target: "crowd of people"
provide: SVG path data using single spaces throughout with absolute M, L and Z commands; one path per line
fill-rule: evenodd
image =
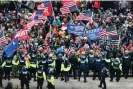
M 24 89 L 24 84 L 26 84 L 26 88 L 29 89 L 29 83 L 32 77 L 37 82 L 37 89 L 42 89 L 43 82 L 47 80 L 47 84 L 48 89 L 55 89 L 54 78 L 58 79 L 58 77 L 61 77 L 61 81 L 69 82 L 69 77 L 74 77 L 72 78 L 80 80 L 81 75 L 83 71 L 84 82 L 88 82 L 87 81 L 86 77 L 89 76 L 90 72 L 93 72 L 93 81 L 98 76 L 100 83 L 99 87 L 102 87 L 102 82 L 104 85 L 103 89 L 106 89 L 106 85 L 105 78 L 110 75 L 110 81 L 112 82 L 116 72 L 116 81 L 119 82 L 122 73 L 126 80 L 131 73 L 133 77 L 133 65 L 132 60 L 133 54 L 132 49 L 133 51 L 133 31 L 132 33 L 133 26 L 133 22 L 132 13 L 129 8 L 126 7 L 118 9 L 104 9 L 104 7 L 95 7 L 94 2 L 80 2 L 78 6 L 80 12 L 75 12 L 70 14 L 62 15 L 60 11 L 61 6 L 61 2 L 54 2 L 53 0 L 52 4 L 54 12 L 54 16 L 49 16 L 45 20 L 45 24 L 43 21 L 40 23 L 33 26 L 29 32 L 30 39 L 23 41 L 19 41 L 19 46 L 14 52 L 12 56 L 6 56 L 6 52 L 3 52 L 0 70 L 0 85 L 2 88 L 2 77 L 4 74 L 4 79 L 10 80 L 10 76 L 19 77 L 21 84 L 21 89 Z M 79 24 L 82 22 L 75 19 L 81 13 L 85 12 L 90 11 L 94 12 L 93 21 L 83 22 L 86 25 L 87 31 L 98 27 L 103 26 L 103 29 L 108 27 L 115 26 L 119 36 L 120 36 L 121 40 L 119 45 L 113 45 L 109 46 L 104 44 L 99 44 L 99 40 L 88 42 L 88 38 L 69 33 L 66 29 L 62 28 L 64 23 L 68 23 L 72 19 L 74 24 Z M 27 8 L 22 8 L 18 10 L 11 11 L 8 8 L 1 10 L 0 17 L 0 23 L 4 32 L 7 41 L 7 45 L 12 41 L 16 32 L 23 28 L 29 22 L 29 18 L 32 14 L 31 9 Z M 36 7 L 33 9 L 36 10 Z

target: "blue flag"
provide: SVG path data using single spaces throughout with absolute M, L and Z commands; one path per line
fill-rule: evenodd
M 50 3 L 50 1 L 45 1 L 44 4 L 45 7 L 48 7 Z
M 84 15 L 84 16 L 91 17 L 92 17 L 93 13 L 92 11 L 87 11 Z
M 12 56 L 14 52 L 18 47 L 18 38 L 15 38 L 9 45 L 4 48 L 4 51 L 7 56 Z
M 78 9 L 76 5 L 73 6 L 69 8 L 71 12 L 78 12 Z
M 43 8 L 42 10 L 38 10 L 36 11 L 36 15 L 42 15 L 44 11 Z
M 102 29 L 102 27 L 98 27 L 100 28 L 91 29 L 88 33 L 87 35 L 88 39 L 92 40 L 96 40 L 100 38 L 100 32 Z
M 82 25 L 69 24 L 67 26 L 67 30 L 71 33 L 75 34 L 76 35 L 84 36 L 85 31 L 86 27 Z

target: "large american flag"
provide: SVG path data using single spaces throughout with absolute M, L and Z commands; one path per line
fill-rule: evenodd
M 71 7 L 76 5 L 75 0 L 73 1 L 64 2 L 62 8 L 60 9 L 62 14 L 67 14 L 71 12 L 70 10 L 70 6 Z
M 100 37 L 107 36 L 113 36 L 117 35 L 117 31 L 116 30 L 108 32 L 106 29 L 103 29 L 100 33 Z
M 88 11 L 87 12 L 78 16 L 77 16 L 76 20 L 87 21 L 88 21 L 92 20 L 93 12 L 89 11 Z

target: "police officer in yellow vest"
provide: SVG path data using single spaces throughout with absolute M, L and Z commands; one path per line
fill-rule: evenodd
M 13 66 L 13 77 L 17 77 L 18 70 L 19 66 L 19 59 L 18 55 L 15 55 L 12 62 Z
M 54 77 L 53 73 L 54 75 L 54 71 L 53 70 L 49 70 L 48 72 L 47 81 L 47 88 L 50 89 L 55 89 Z
M 36 58 L 34 54 L 32 54 L 32 59 L 30 61 L 30 72 L 31 78 L 33 74 L 34 80 L 35 81 L 36 81 L 36 77 L 35 77 L 37 66 L 38 63 L 37 62 Z
M 50 66 L 55 67 L 55 58 L 53 54 L 51 53 L 50 52 L 49 57 L 47 60 L 48 67 L 52 67 Z
M 71 66 L 70 62 L 69 62 L 67 57 L 65 55 L 63 59 L 64 59 L 64 61 L 61 65 L 61 72 L 63 72 L 63 74 L 61 80 L 63 80 L 63 76 L 65 78 L 65 82 L 69 81 L 69 72 L 71 68 Z
M 25 68 L 28 69 L 29 67 L 29 63 L 26 61 L 25 56 L 23 53 L 19 61 L 19 71 L 21 71 L 23 66 L 27 67 Z
M 12 70 L 12 58 L 8 56 L 6 60 L 3 62 L 2 67 L 5 67 L 5 71 L 4 69 L 5 75 L 5 79 L 9 78 L 7 79 L 10 80 L 10 74 Z
M 115 59 L 112 63 L 111 66 L 112 64 L 113 70 L 112 69 L 111 74 L 110 79 L 111 77 L 110 81 L 112 82 L 116 71 L 116 80 L 118 83 L 120 79 L 120 75 L 122 70 L 122 64 L 119 58 L 118 57 L 116 58 Z
M 42 89 L 43 83 L 46 79 L 45 71 L 44 73 L 43 71 L 43 67 L 41 66 L 39 66 L 39 68 L 36 73 L 37 86 L 37 89 Z

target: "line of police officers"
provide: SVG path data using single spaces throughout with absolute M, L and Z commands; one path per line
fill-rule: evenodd
M 93 72 L 93 79 L 94 81 L 98 72 L 98 76 L 99 80 L 101 80 L 99 87 L 102 87 L 102 82 L 104 85 L 103 89 L 106 89 L 105 77 L 106 77 L 108 69 L 110 72 L 110 81 L 112 82 L 116 72 L 116 81 L 118 82 L 120 79 L 120 75 L 123 69 L 123 76 L 127 79 L 131 65 L 131 59 L 128 51 L 125 51 L 125 54 L 121 60 L 120 56 L 116 56 L 116 58 L 114 58 L 111 56 L 110 55 L 107 59 L 105 55 L 106 54 L 100 55 L 94 55 L 94 54 L 93 50 L 90 50 L 90 52 L 88 56 L 84 53 L 86 52 L 82 52 L 81 56 L 78 57 L 75 52 L 72 52 L 69 56 L 65 54 L 59 54 L 58 53 L 57 58 L 54 53 L 50 53 L 49 55 L 45 53 L 43 56 L 39 55 L 36 55 L 32 54 L 31 56 L 31 60 L 27 61 L 26 59 L 25 61 L 25 55 L 23 55 L 19 58 L 21 59 L 13 60 L 9 57 L 8 56 L 2 64 L 0 68 L 0 76 L 1 74 L 0 81 L 0 85 L 2 88 L 2 80 L 3 70 L 1 69 L 4 69 L 5 79 L 11 80 L 10 79 L 10 75 L 12 71 L 12 67 L 15 66 L 19 67 L 19 77 L 21 85 L 21 89 L 24 89 L 24 84 L 26 85 L 26 89 L 29 89 L 29 83 L 32 77 L 34 78 L 34 81 L 37 81 L 37 89 L 42 89 L 43 83 L 43 82 L 47 80 L 47 84 L 48 89 L 55 89 L 54 82 L 54 77 L 57 78 L 59 77 L 57 76 L 61 76 L 61 81 L 65 80 L 65 82 L 69 81 L 69 77 L 72 73 L 75 80 L 78 76 L 78 81 L 80 81 L 80 78 L 83 71 L 84 81 L 85 82 L 87 82 L 86 77 L 87 76 L 89 75 L 89 71 L 92 70 Z

